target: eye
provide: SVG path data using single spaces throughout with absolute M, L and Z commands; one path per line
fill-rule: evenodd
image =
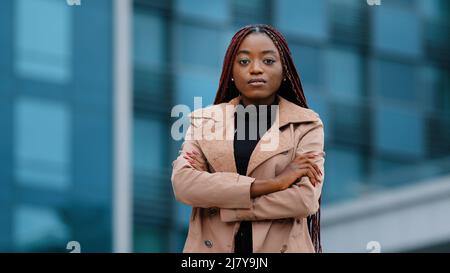
M 239 64 L 243 65 L 247 65 L 250 61 L 247 59 L 241 59 L 240 61 L 239 59 Z
M 276 62 L 274 61 L 276 60 L 270 59 L 265 59 L 264 62 L 265 64 L 270 65 Z

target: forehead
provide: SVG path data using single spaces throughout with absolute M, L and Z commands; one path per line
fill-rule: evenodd
M 267 34 L 263 33 L 252 33 L 245 37 L 241 44 L 239 48 L 239 52 L 241 50 L 245 50 L 250 52 L 251 53 L 258 53 L 269 50 L 275 51 L 275 52 L 278 56 L 278 50 L 273 42 Z

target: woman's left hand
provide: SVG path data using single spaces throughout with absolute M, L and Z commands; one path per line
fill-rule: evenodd
M 189 163 L 194 169 L 201 171 L 206 171 L 208 170 L 206 161 L 204 160 L 198 152 L 194 151 L 190 152 L 186 152 L 184 156 L 183 156 Z

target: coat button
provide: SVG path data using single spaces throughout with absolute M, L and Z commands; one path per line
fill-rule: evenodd
M 218 212 L 218 208 L 212 207 L 214 208 L 208 208 L 208 212 L 210 216 L 213 216 L 217 214 Z
M 212 245 L 212 241 L 209 240 L 205 240 L 204 243 L 208 248 L 212 248 L 213 243 Z

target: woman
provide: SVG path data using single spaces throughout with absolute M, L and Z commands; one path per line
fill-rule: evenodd
M 285 38 L 273 27 L 266 25 L 250 25 L 241 29 L 234 35 L 225 55 L 220 83 L 213 106 L 195 111 L 191 115 L 191 123 L 178 158 L 173 163 L 172 184 L 176 199 L 193 207 L 190 222 L 188 235 L 183 252 L 213 252 L 246 253 L 271 252 L 321 252 L 320 237 L 320 198 L 324 173 L 324 138 L 323 125 L 318 115 L 308 108 L 301 83 Z M 263 140 L 273 139 L 275 144 L 265 150 Z M 255 127 L 257 132 L 255 137 L 250 136 Z

